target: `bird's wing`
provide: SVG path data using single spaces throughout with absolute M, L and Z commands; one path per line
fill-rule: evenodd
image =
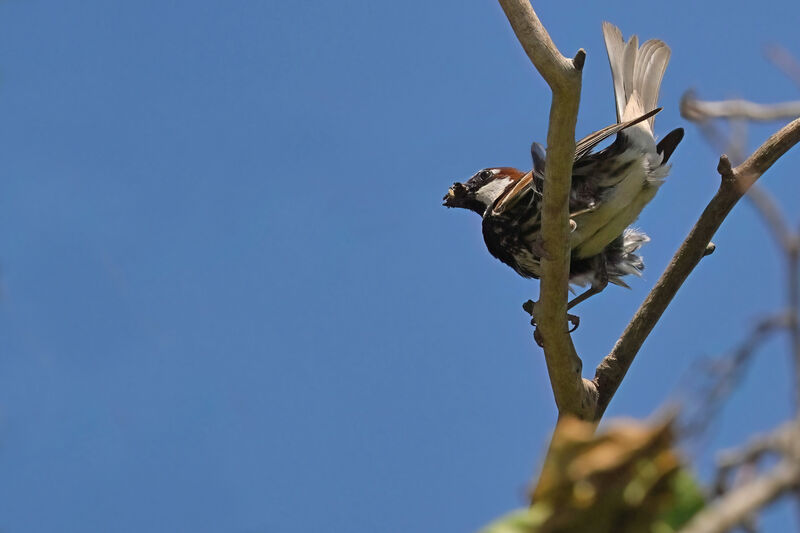
M 536 188 L 535 177 L 535 171 L 527 173 L 514 184 L 510 186 L 495 202 L 490 211 L 493 216 L 500 215 L 512 209 L 527 193 L 532 191 L 534 197 L 531 201 L 536 201 L 536 197 L 540 194 L 540 190 Z M 625 129 L 646 120 L 659 112 L 663 108 L 657 108 L 635 119 L 608 126 L 585 137 L 576 143 L 575 160 L 576 161 L 587 155 L 594 147 L 612 135 L 616 134 Z M 544 160 L 538 146 L 532 147 L 532 153 L 534 157 L 534 163 L 540 163 L 542 167 Z M 533 170 L 541 172 L 540 179 L 544 176 L 544 168 Z
M 662 108 L 657 108 L 634 119 L 620 123 L 611 125 L 588 135 L 576 143 L 575 158 L 576 161 L 586 155 L 597 145 L 609 137 L 629 127 L 639 123 L 653 116 L 662 110 Z
M 545 171 L 546 153 L 544 146 L 539 143 L 535 142 L 531 146 L 531 152 L 533 167 L 533 171 L 543 176 Z
M 508 211 L 515 206 L 526 193 L 532 190 L 534 194 L 538 194 L 534 187 L 533 172 L 531 171 L 522 176 L 515 184 L 509 186 L 503 194 L 497 199 L 492 207 L 490 212 L 492 216 L 500 215 Z

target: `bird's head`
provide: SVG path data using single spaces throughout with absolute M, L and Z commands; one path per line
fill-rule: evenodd
M 510 186 L 518 181 L 525 174 L 518 170 L 507 166 L 498 168 L 487 168 L 479 171 L 463 184 L 458 182 L 453 184 L 443 199 L 443 205 L 447 207 L 456 207 L 468 209 L 482 215 Z

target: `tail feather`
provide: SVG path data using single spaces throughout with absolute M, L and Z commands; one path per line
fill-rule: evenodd
M 604 251 L 607 263 L 607 272 L 611 283 L 627 288 L 628 286 L 621 278 L 628 275 L 633 275 L 640 276 L 644 268 L 644 261 L 636 252 L 645 244 L 650 240 L 648 236 L 642 232 L 630 227 L 608 247 Z
M 604 38 L 611 68 L 616 102 L 617 117 L 618 123 L 640 116 L 656 107 L 662 78 L 668 64 L 671 52 L 669 48 L 663 41 L 655 39 L 648 40 L 639 47 L 637 35 L 625 42 L 619 29 L 609 22 L 603 22 Z M 651 117 L 642 127 L 646 127 L 652 135 L 654 118 Z
M 603 33 L 611 70 L 616 102 L 617 117 L 617 121 L 621 122 L 621 116 L 627 101 L 625 88 L 623 84 L 626 78 L 623 74 L 625 50 L 625 45 L 620 29 L 608 22 L 603 22 Z

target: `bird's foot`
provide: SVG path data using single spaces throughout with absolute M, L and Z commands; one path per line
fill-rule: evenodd
M 578 327 L 580 323 L 580 317 L 576 315 L 574 315 L 567 313 L 567 318 L 572 325 L 572 328 L 567 332 L 571 333 L 575 331 Z
M 577 222 L 571 218 L 569 219 L 570 233 L 573 233 L 577 228 Z
M 538 302 L 536 302 L 529 300 L 522 304 L 522 307 L 525 312 L 531 316 L 531 325 L 536 326 L 536 318 L 535 309 Z
M 538 303 L 531 300 L 528 300 L 522 304 L 523 310 L 531 316 L 531 326 L 537 326 L 536 305 L 537 307 Z M 574 315 L 568 313 L 567 318 L 572 327 L 567 331 L 570 333 L 574 332 L 578 327 L 580 323 L 580 316 Z

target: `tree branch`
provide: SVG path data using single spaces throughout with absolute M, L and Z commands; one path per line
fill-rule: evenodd
M 767 473 L 731 491 L 699 513 L 679 533 L 724 533 L 748 518 L 754 513 L 773 501 L 786 492 L 797 488 L 800 484 L 800 465 L 792 461 L 781 461 Z
M 718 167 L 722 180 L 718 190 L 656 284 L 640 307 L 614 347 L 597 368 L 594 382 L 599 393 L 596 417 L 599 421 L 642 345 L 683 283 L 703 257 L 711 239 L 733 207 L 756 180 L 776 161 L 800 140 L 800 119 L 796 119 L 773 135 L 744 162 L 733 170 L 726 156 L 722 156 Z
M 760 214 L 765 221 L 784 255 L 790 253 L 796 239 L 793 233 L 781 211 L 773 197 L 762 187 L 755 185 L 750 188 L 747 196 L 749 200 Z
M 800 86 L 800 65 L 790 52 L 780 45 L 772 44 L 764 48 L 764 53 L 768 60 L 770 61 L 786 74 L 794 83 Z
M 747 138 L 746 122 L 742 118 L 728 119 L 733 131 L 730 136 L 726 136 L 714 122 L 708 119 L 713 117 L 708 114 L 707 102 L 700 102 L 695 97 L 693 91 L 687 91 L 683 96 L 681 102 L 681 113 L 683 117 L 695 123 L 710 144 L 722 153 L 726 153 L 734 164 L 739 164 L 744 161 Z M 748 192 L 747 197 L 766 222 L 784 253 L 790 253 L 793 243 L 794 236 L 786 220 L 772 196 L 758 185 L 753 185 Z M 727 107 L 731 102 L 719 102 L 720 107 Z
M 742 449 L 728 452 L 721 458 L 718 482 L 724 486 L 725 480 L 731 469 L 753 463 L 766 453 L 777 453 L 783 458 L 768 472 L 726 492 L 700 512 L 682 529 L 679 533 L 723 533 L 748 520 L 758 511 L 785 493 L 796 490 L 800 485 L 800 458 L 798 454 L 798 427 L 796 423 L 789 423 L 764 436 L 755 439 Z
M 795 374 L 794 401 L 796 411 L 800 414 L 800 278 L 800 230 L 793 231 L 772 196 L 757 184 L 753 184 L 748 191 L 747 198 L 765 221 L 783 253 L 786 263 L 788 306 L 788 311 L 790 318 L 789 334 Z M 696 123 L 700 130 L 712 146 L 716 146 L 723 152 L 730 154 L 735 163 L 740 163 L 744 158 L 744 152 L 746 145 L 746 129 L 741 128 L 744 123 L 742 118 L 728 118 L 734 134 L 738 131 L 739 135 L 726 136 L 711 118 L 714 112 L 714 106 L 707 102 L 699 102 L 692 91 L 687 91 L 681 101 L 681 112 L 683 117 Z M 765 50 L 766 55 L 787 74 L 799 82 L 800 64 L 784 49 L 773 45 Z M 735 102 L 720 102 L 717 106 L 717 112 L 721 109 L 729 111 L 736 106 Z M 753 112 L 752 106 L 749 112 Z
M 685 436 L 696 436 L 707 430 L 724 402 L 739 383 L 743 376 L 747 366 L 759 348 L 774 334 L 788 329 L 791 325 L 791 313 L 783 311 L 759 321 L 743 341 L 726 356 L 711 361 L 706 367 L 709 371 L 708 382 L 700 384 L 697 396 L 687 400 L 684 406 L 683 422 L 680 432 Z M 702 375 L 706 373 L 695 367 L 694 375 Z
M 763 456 L 770 453 L 778 454 L 789 458 L 793 457 L 797 447 L 796 440 L 798 436 L 798 426 L 796 422 L 789 422 L 765 435 L 759 435 L 754 438 L 742 448 L 725 451 L 720 455 L 717 461 L 718 465 L 717 480 L 716 485 L 727 485 L 725 480 L 730 474 L 732 470 L 749 464 L 755 464 Z
M 556 403 L 561 415 L 569 413 L 583 419 L 591 418 L 594 411 L 594 392 L 591 383 L 581 377 L 582 363 L 575 349 L 567 329 L 566 307 L 568 295 L 570 244 L 568 203 L 575 146 L 575 130 L 581 90 L 581 73 L 586 53 L 580 49 L 572 60 L 561 55 L 531 6 L 528 0 L 498 0 L 502 7 L 517 37 L 531 61 L 550 87 L 553 93 L 548 130 L 542 214 L 542 231 L 545 253 L 542 259 L 542 274 L 540 286 L 540 299 L 535 308 L 539 335 L 542 341 L 549 375 Z
M 795 405 L 796 415 L 800 418 L 800 230 L 793 233 L 786 250 L 787 266 L 787 282 L 788 304 L 791 321 L 789 333 L 791 354 L 793 359 L 795 374 Z
M 687 91 L 683 96 L 680 103 L 680 110 L 683 117 L 693 121 L 720 118 L 732 118 L 745 119 L 753 121 L 771 121 L 797 118 L 800 114 L 800 101 L 787 102 L 775 104 L 759 104 L 741 99 L 736 99 L 721 101 L 703 101 L 696 99 L 694 91 Z

